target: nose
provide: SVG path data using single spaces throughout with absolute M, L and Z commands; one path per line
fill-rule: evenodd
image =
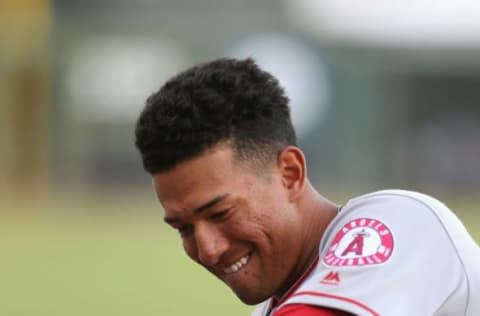
M 197 251 L 197 255 L 198 259 L 203 265 L 208 266 L 214 266 L 218 264 L 222 255 L 228 249 L 229 245 L 228 239 L 217 229 L 212 224 L 208 224 L 202 225 L 197 225 L 195 228 L 195 238 Z

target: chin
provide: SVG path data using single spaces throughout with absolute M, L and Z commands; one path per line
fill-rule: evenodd
M 267 295 L 260 295 L 260 293 L 254 293 L 246 291 L 237 291 L 232 289 L 232 290 L 235 294 L 244 304 L 249 305 L 255 305 L 260 303 L 264 301 L 269 298 L 271 297 Z

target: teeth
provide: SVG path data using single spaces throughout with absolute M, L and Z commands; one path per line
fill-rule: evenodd
M 249 255 L 245 255 L 247 256 L 242 257 L 239 261 L 224 269 L 224 273 L 229 274 L 236 272 L 242 268 L 248 261 L 249 257 Z

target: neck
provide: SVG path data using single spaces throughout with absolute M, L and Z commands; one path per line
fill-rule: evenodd
M 301 207 L 305 214 L 303 226 L 303 243 L 305 251 L 305 260 L 306 268 L 308 268 L 309 263 L 315 259 L 319 251 L 319 245 L 322 238 L 327 227 L 337 214 L 339 206 L 322 196 L 308 182 L 305 197 Z
M 281 300 L 284 295 L 288 294 L 297 281 L 307 270 L 318 255 L 319 245 L 326 228 L 336 215 L 339 206 L 320 195 L 308 182 L 305 191 L 305 195 L 299 203 L 299 211 L 302 212 L 302 226 L 300 231 L 301 237 L 301 243 L 297 249 L 301 250 L 296 266 L 297 268 L 292 275 L 285 288 L 274 296 L 277 301 Z

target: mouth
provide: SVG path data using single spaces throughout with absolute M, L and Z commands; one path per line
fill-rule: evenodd
M 223 269 L 223 272 L 228 275 L 228 274 L 232 274 L 237 272 L 240 270 L 247 264 L 250 257 L 250 254 L 247 254 L 236 262 L 229 266 Z

